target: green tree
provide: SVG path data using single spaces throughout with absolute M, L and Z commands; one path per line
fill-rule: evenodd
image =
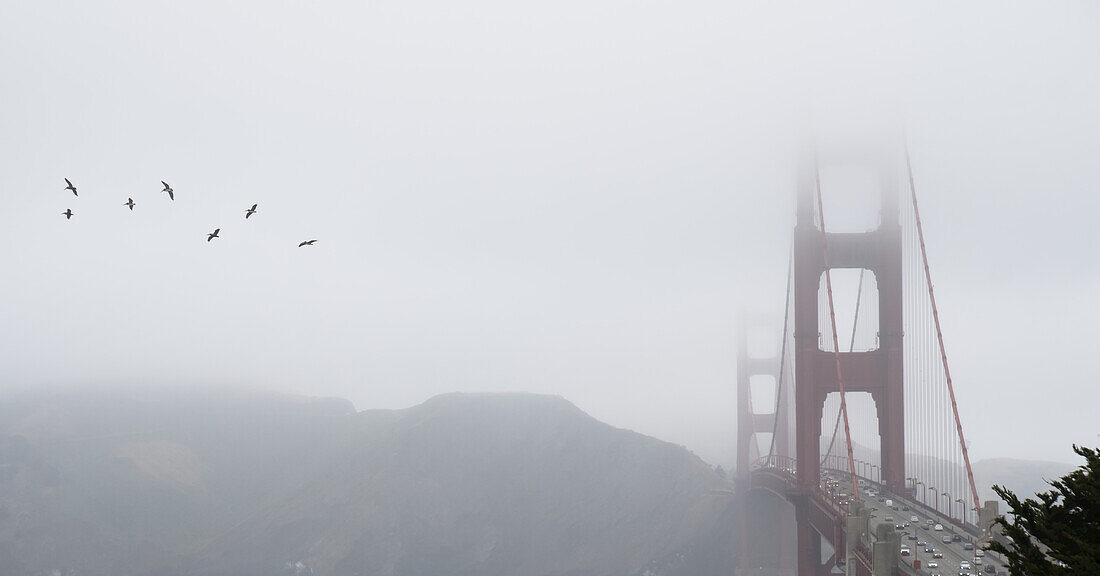
M 1086 464 L 1058 480 L 1049 482 L 1053 489 L 1036 495 L 1038 500 L 1029 498 L 1022 501 L 1011 491 L 1001 486 L 993 486 L 993 490 L 1006 502 L 1011 511 L 1011 522 L 1004 516 L 998 517 L 994 522 L 1009 539 L 1006 545 L 994 540 L 986 548 L 1001 553 L 1008 559 L 1009 569 L 1014 576 L 1081 575 L 1100 575 L 1100 451 L 1074 445 L 1074 451 L 1086 459 Z

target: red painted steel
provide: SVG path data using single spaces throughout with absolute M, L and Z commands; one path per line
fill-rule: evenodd
M 881 222 L 875 230 L 863 233 L 835 233 L 819 230 L 815 218 L 817 182 L 815 165 L 813 173 L 804 172 L 799 187 L 794 255 L 795 418 L 796 452 L 796 487 L 803 494 L 811 494 L 820 484 L 820 447 L 822 410 L 828 393 L 840 390 L 842 374 L 846 391 L 868 391 L 874 400 L 879 423 L 882 480 L 892 491 L 902 492 L 905 481 L 904 408 L 902 334 L 902 248 L 897 190 L 884 183 Z M 879 349 L 867 352 L 830 354 L 819 349 L 818 296 L 821 276 L 828 268 L 866 268 L 875 274 L 878 287 Z M 800 576 L 814 576 L 820 571 L 820 538 L 835 537 L 832 533 L 821 534 L 814 529 L 810 503 L 804 498 L 794 499 L 798 521 L 798 572 Z M 829 246 L 827 262 L 825 243 Z M 840 371 L 836 370 L 839 356 Z
M 821 490 L 820 446 L 822 413 L 827 394 L 841 391 L 842 417 L 848 408 L 843 393 L 866 392 L 872 396 L 878 418 L 881 459 L 879 485 L 895 493 L 906 494 L 904 389 L 902 335 L 903 314 L 902 257 L 902 228 L 899 218 L 900 187 L 894 171 L 883 176 L 881 220 L 876 229 L 860 233 L 827 232 L 824 228 L 823 205 L 816 165 L 813 172 L 804 171 L 799 185 L 789 293 L 793 301 L 794 375 L 793 398 L 794 406 L 795 455 L 777 454 L 751 461 L 749 438 L 760 432 L 774 431 L 772 447 L 788 446 L 786 442 L 776 442 L 776 436 L 788 427 L 778 419 L 788 412 L 784 407 L 767 414 L 753 414 L 749 400 L 748 380 L 752 374 L 767 373 L 780 377 L 760 363 L 776 361 L 749 359 L 743 348 L 739 355 L 738 491 L 743 495 L 759 489 L 774 493 L 794 504 L 798 576 L 817 576 L 826 572 L 837 559 L 821 564 L 822 539 L 829 541 L 838 550 L 843 550 L 846 531 L 845 511 L 837 510 Z M 826 289 L 831 293 L 831 268 L 862 268 L 874 273 L 878 291 L 878 349 L 862 352 L 839 352 L 834 313 L 830 313 L 833 352 L 820 350 L 819 293 L 822 274 Z M 870 574 L 870 552 L 857 543 L 853 566 L 858 574 Z M 855 463 L 849 442 L 848 471 L 857 487 Z M 912 173 L 907 156 L 911 197 L 916 211 Z M 927 264 L 918 215 L 917 221 L 927 278 Z M 962 438 L 952 391 L 952 404 Z M 845 421 L 846 437 L 851 434 Z M 815 216 L 822 218 L 820 228 Z

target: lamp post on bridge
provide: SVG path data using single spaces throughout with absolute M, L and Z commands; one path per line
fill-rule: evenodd
M 965 523 L 965 519 L 963 517 L 965 514 L 965 502 L 961 499 L 955 499 L 954 503 L 955 502 L 960 503 L 960 516 L 959 520 L 960 524 Z M 952 506 L 952 512 L 953 510 L 953 504 Z
M 920 485 L 922 488 L 922 494 L 921 503 L 927 506 L 927 486 L 921 481 L 914 479 L 916 485 Z
M 871 463 L 870 465 L 871 471 L 872 476 L 873 476 L 876 468 L 879 468 L 879 466 L 875 464 Z M 879 470 L 879 475 L 878 473 L 879 480 L 877 480 L 877 481 L 872 478 L 872 481 L 875 481 L 879 483 L 881 483 L 881 470 Z
M 952 508 L 953 506 L 950 493 L 945 491 L 940 494 L 940 498 L 947 498 L 948 505 L 946 509 L 947 511 L 946 513 L 949 518 L 953 518 Z

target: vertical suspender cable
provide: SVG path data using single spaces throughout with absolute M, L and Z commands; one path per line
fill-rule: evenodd
M 840 395 L 840 406 L 843 417 L 851 479 L 855 500 L 860 499 L 849 425 L 841 365 L 839 345 L 837 336 L 833 296 L 829 263 L 828 242 L 822 198 L 819 166 L 815 155 L 815 182 L 819 215 L 821 224 L 823 255 L 829 306 L 829 313 L 834 355 Z
M 781 345 L 779 371 L 776 383 L 776 400 L 771 441 L 768 454 L 769 463 L 775 454 L 776 438 L 778 434 L 778 425 L 780 418 L 780 409 L 783 390 L 783 379 L 785 371 L 788 327 L 791 292 L 793 269 L 793 242 L 789 257 L 786 287 L 785 307 Z
M 759 436 L 756 431 L 754 423 L 751 434 L 751 441 L 749 445 L 750 451 L 750 455 L 749 459 L 750 465 L 754 462 L 761 456 L 761 452 L 759 444 Z M 752 400 L 752 391 L 751 380 L 747 386 L 746 394 L 748 402 L 749 414 L 754 415 L 755 413 L 754 404 Z M 752 448 L 755 448 L 756 458 L 752 458 Z
M 959 416 L 946 354 L 943 343 L 942 332 L 939 320 L 929 268 L 922 228 L 917 201 L 914 179 L 908 147 L 906 140 L 905 147 L 906 164 L 913 208 L 930 303 L 932 308 L 935 329 L 955 423 L 962 455 L 965 462 L 967 474 L 975 508 L 978 506 L 979 499 Z M 820 182 L 818 186 L 819 202 L 820 204 Z M 828 275 L 827 260 L 826 255 L 826 272 Z M 841 387 L 842 399 L 843 404 L 843 387 Z M 839 356 L 838 358 L 838 373 L 839 371 Z

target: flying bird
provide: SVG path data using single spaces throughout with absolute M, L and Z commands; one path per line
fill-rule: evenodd
M 65 180 L 67 184 L 66 190 L 71 190 L 74 194 L 74 196 L 77 196 L 77 190 L 75 186 L 68 180 L 70 179 L 65 178 Z
M 254 203 L 251 207 L 251 208 L 246 211 L 245 218 L 247 219 L 252 215 L 257 212 L 257 208 L 258 204 Z
M 71 210 L 72 209 L 68 209 L 64 212 L 60 214 L 62 214 L 65 215 L 67 220 L 70 219 L 73 214 Z
M 220 237 L 219 236 L 220 228 L 218 228 L 212 233 L 208 234 L 208 238 L 207 240 L 209 243 L 212 239 Z
M 309 240 L 301 242 L 298 246 L 299 247 L 307 246 L 311 246 L 318 240 L 314 239 Z
M 132 211 L 135 205 L 135 202 L 131 199 L 133 198 L 128 198 L 128 202 L 123 204 L 127 206 L 128 206 L 131 211 Z
M 161 181 L 165 188 L 161 191 L 163 192 L 167 192 L 170 196 L 170 200 L 174 200 L 174 195 L 173 190 L 167 182 Z

